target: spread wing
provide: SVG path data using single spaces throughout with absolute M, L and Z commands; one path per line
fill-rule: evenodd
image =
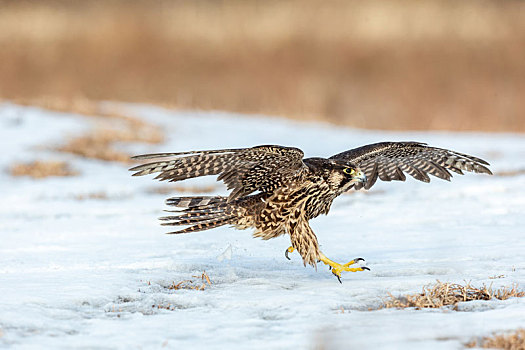
M 134 176 L 139 176 L 154 173 L 159 173 L 155 179 L 172 181 L 177 181 L 207 175 L 219 175 L 217 180 L 222 180 L 228 188 L 233 190 L 229 197 L 230 201 L 257 191 L 264 192 L 271 192 L 294 177 L 305 166 L 302 160 L 304 155 L 300 149 L 296 148 L 271 145 L 266 145 L 249 148 L 183 152 L 151 154 L 142 155 L 131 157 L 135 159 L 163 159 L 131 168 L 130 171 L 135 171 Z
M 405 181 L 405 172 L 418 180 L 425 182 L 430 182 L 429 174 L 448 181 L 452 176 L 450 171 L 461 174 L 465 171 L 480 173 L 493 174 L 485 165 L 489 165 L 486 161 L 472 156 L 441 148 L 430 147 L 423 143 L 413 142 L 381 142 L 346 151 L 330 157 L 330 159 L 347 162 L 357 166 L 364 172 L 368 181 L 364 184 L 358 183 L 354 185 L 356 189 L 364 188 L 368 189 L 372 187 L 378 178 L 384 181 L 390 181 L 394 180 Z

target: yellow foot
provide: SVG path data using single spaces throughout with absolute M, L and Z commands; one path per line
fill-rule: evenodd
M 296 249 L 295 248 L 291 246 L 285 250 L 285 257 L 289 260 L 291 260 L 288 255 L 288 253 L 294 253 L 292 252 Z
M 370 270 L 369 268 L 365 266 L 353 268 L 349 267 L 350 266 L 364 260 L 363 258 L 358 258 L 354 259 L 347 263 L 343 265 L 335 262 L 326 257 L 323 253 L 320 253 L 320 261 L 329 266 L 332 272 L 338 279 L 341 284 L 341 272 L 344 271 L 355 272 L 359 271 Z

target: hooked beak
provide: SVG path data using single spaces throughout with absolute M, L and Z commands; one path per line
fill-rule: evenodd
M 354 178 L 355 182 L 367 183 L 367 178 L 365 174 L 360 170 L 359 170 Z

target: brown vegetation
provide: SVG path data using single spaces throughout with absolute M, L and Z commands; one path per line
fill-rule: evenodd
M 90 100 L 114 100 L 155 103 L 185 108 L 196 108 L 268 113 L 308 119 L 320 119 L 356 127 L 394 129 L 437 129 L 503 131 L 525 131 L 525 100 L 522 96 L 525 86 L 525 3 L 520 1 L 430 0 L 329 1 L 306 0 L 284 1 L 233 0 L 219 1 L 168 1 L 155 2 L 139 0 L 77 1 L 14 1 L 0 0 L 0 98 L 13 100 L 41 98 L 86 98 Z
M 71 168 L 66 162 L 62 161 L 51 161 L 35 161 L 27 163 L 15 163 L 10 167 L 9 172 L 12 176 L 29 176 L 33 178 L 44 178 L 54 176 L 73 176 L 78 175 L 77 171 L 71 169 Z
M 518 290 L 516 285 L 509 287 L 503 287 L 499 289 L 492 289 L 492 287 L 484 285 L 480 288 L 474 287 L 469 283 L 463 285 L 451 283 L 444 283 L 437 281 L 436 285 L 423 287 L 421 293 L 402 296 L 394 296 L 390 294 L 389 299 L 384 302 L 383 308 L 404 308 L 413 307 L 417 309 L 428 308 L 440 308 L 446 306 L 455 306 L 460 302 L 479 300 L 493 300 L 491 299 L 504 300 L 514 297 L 525 297 L 525 291 Z
M 193 278 L 197 278 L 197 280 L 185 280 L 178 282 L 173 282 L 166 288 L 169 290 L 183 290 L 181 289 L 189 290 L 204 291 L 207 287 L 211 287 L 212 284 L 210 279 L 205 270 L 200 276 L 192 276 Z M 151 309 L 163 309 L 172 311 L 180 308 L 180 306 L 174 304 L 168 303 L 163 303 L 161 304 L 153 304 Z M 148 286 L 152 283 L 148 282 Z
M 120 142 L 141 142 L 154 144 L 163 142 L 164 136 L 160 128 L 144 121 L 140 119 L 125 115 L 121 112 L 104 110 L 99 103 L 82 98 L 43 98 L 39 99 L 23 99 L 18 102 L 28 105 L 37 106 L 56 111 L 74 113 L 93 118 L 96 122 L 97 127 L 83 135 L 72 138 L 65 143 L 55 148 L 58 151 L 70 153 L 87 158 L 121 162 L 126 164 L 131 162 L 129 154 L 115 149 L 114 144 Z
M 55 150 L 73 154 L 87 158 L 119 162 L 127 164 L 131 163 L 130 154 L 114 148 L 115 143 L 136 142 L 155 144 L 164 142 L 164 134 L 159 127 L 135 117 L 128 116 L 121 112 L 116 110 L 109 111 L 102 108 L 100 103 L 82 98 L 49 98 L 20 99 L 16 102 L 25 105 L 36 106 L 56 111 L 79 114 L 92 119 L 96 122 L 96 127 L 82 135 L 71 138 L 59 146 L 52 148 Z
M 79 201 L 92 200 L 110 200 L 112 197 L 108 195 L 108 193 L 101 191 L 97 192 L 94 192 L 79 194 L 74 195 L 73 197 L 74 199 Z
M 211 287 L 211 281 L 209 277 L 205 271 L 199 276 L 192 276 L 192 277 L 201 279 L 199 280 L 201 281 L 189 280 L 184 280 L 177 283 L 173 282 L 169 287 L 168 285 L 168 289 L 173 290 L 187 289 L 196 290 L 205 290 L 206 286 L 206 284 Z
M 164 141 L 164 135 L 161 129 L 157 126 L 144 121 L 138 118 L 128 116 L 118 111 L 108 111 L 101 108 L 100 103 L 80 98 L 65 99 L 61 98 L 46 98 L 44 99 L 23 99 L 17 102 L 26 105 L 37 106 L 56 111 L 74 113 L 91 118 L 95 121 L 96 127 L 79 136 L 73 137 L 57 146 L 51 146 L 50 149 L 68 153 L 87 158 L 118 162 L 128 164 L 132 162 L 128 153 L 115 149 L 115 144 L 129 142 L 160 143 Z M 52 176 L 74 176 L 80 173 L 71 169 L 66 162 L 47 161 L 36 161 L 29 163 L 15 163 L 10 167 L 9 172 L 12 176 L 30 176 L 34 178 L 42 178 Z
M 505 177 L 510 177 L 524 175 L 525 173 L 525 169 L 519 169 L 515 170 L 501 171 L 495 173 L 494 175 L 496 176 Z
M 489 337 L 485 337 L 479 340 L 475 340 L 468 343 L 465 347 L 472 348 L 490 348 L 495 349 L 518 350 L 525 350 L 525 329 L 518 329 L 518 330 L 504 334 L 497 334 Z
M 130 163 L 130 155 L 126 153 L 115 150 L 111 147 L 111 132 L 108 133 L 104 130 L 98 130 L 91 134 L 74 138 L 64 145 L 57 148 L 58 151 L 70 153 L 84 157 L 109 161 L 115 161 L 125 163 Z
M 23 105 L 36 106 L 55 111 L 79 114 L 88 117 L 93 118 L 103 130 L 104 135 L 95 136 L 103 141 L 118 142 L 141 142 L 155 144 L 160 143 L 164 141 L 164 135 L 159 127 L 139 118 L 127 115 L 116 107 L 112 108 L 103 108 L 101 103 L 81 97 L 45 97 L 41 98 L 21 98 L 14 101 Z

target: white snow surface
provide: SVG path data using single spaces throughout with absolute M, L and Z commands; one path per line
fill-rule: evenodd
M 463 303 L 459 310 L 376 309 L 389 294 L 398 295 L 419 292 L 423 286 L 439 281 L 483 285 L 525 287 L 525 175 L 491 176 L 470 173 L 454 177 L 451 182 L 433 179 L 429 185 L 409 178 L 406 182 L 377 183 L 369 192 L 357 192 L 336 198 L 329 215 L 310 221 L 326 256 L 341 263 L 362 256 L 372 271 L 343 274 L 341 285 L 322 263 L 317 270 L 305 266 L 296 252 L 288 262 L 283 255 L 290 242 L 287 236 L 267 241 L 251 238 L 251 231 L 240 231 L 227 227 L 184 235 L 167 235 L 156 219 L 163 214 L 165 198 L 182 194 L 154 194 L 151 189 L 166 185 L 152 180 L 153 176 L 133 177 L 124 165 L 85 159 L 49 150 L 49 145 L 58 144 L 91 127 L 89 118 L 5 103 L 0 105 L 0 138 L 3 150 L 0 162 L 0 347 L 23 349 L 45 348 L 118 349 L 182 348 L 193 349 L 306 349 L 320 347 L 327 349 L 457 349 L 473 338 L 525 327 L 525 299 Z M 261 116 L 246 116 L 216 112 L 176 111 L 142 105 L 106 103 L 103 108 L 116 108 L 162 126 L 168 138 L 163 145 L 134 144 L 121 146 L 134 153 L 245 147 L 271 143 L 302 148 L 307 156 L 326 156 L 378 141 L 419 141 L 473 155 L 489 160 L 493 173 L 525 169 L 525 136 L 517 134 L 430 132 L 395 132 L 360 130 L 317 123 L 305 123 Z M 81 176 L 37 180 L 10 176 L 6 169 L 13 163 L 42 159 L 68 160 Z M 202 291 L 168 289 L 170 285 L 199 276 L 205 270 L 213 284 Z M 77 196 L 104 191 L 110 198 L 78 200 Z M 213 184 L 215 177 L 190 180 L 190 184 Z M 151 306 L 169 306 L 170 310 Z

